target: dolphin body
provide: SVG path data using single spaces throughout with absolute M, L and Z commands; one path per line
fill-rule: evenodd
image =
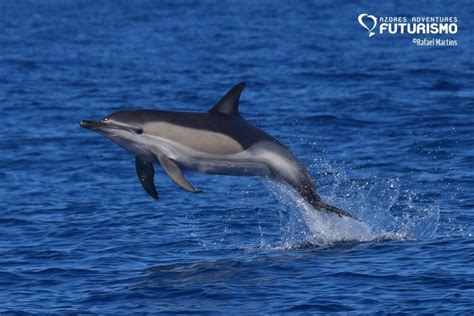
M 243 119 L 238 110 L 240 96 L 245 86 L 243 82 L 236 85 L 207 112 L 203 113 L 162 111 L 158 110 L 124 110 L 116 112 L 99 121 L 81 120 L 80 126 L 97 132 L 117 143 L 135 155 L 135 160 L 137 175 L 145 191 L 155 199 L 159 199 L 154 182 L 154 170 L 153 163 L 159 163 L 176 184 L 193 193 L 199 192 L 183 176 L 181 169 L 211 174 L 250 176 L 259 176 L 287 184 L 316 209 L 335 213 L 340 216 L 351 216 L 350 214 L 323 202 L 316 192 L 315 186 L 309 174 L 296 157 L 273 137 Z

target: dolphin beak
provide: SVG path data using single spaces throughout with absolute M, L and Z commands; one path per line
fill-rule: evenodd
M 81 120 L 80 122 L 80 126 L 89 129 L 96 129 L 106 127 L 106 125 L 104 122 L 100 121 L 85 120 Z
M 115 123 L 102 121 L 82 120 L 80 122 L 80 126 L 84 128 L 100 132 L 104 132 L 107 130 L 125 130 L 138 134 L 142 134 L 143 132 L 142 128 L 132 126 L 124 125 L 123 124 L 119 125 Z

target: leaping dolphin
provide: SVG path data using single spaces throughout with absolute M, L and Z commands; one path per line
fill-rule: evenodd
M 82 120 L 79 125 L 104 135 L 134 154 L 137 175 L 145 191 L 155 199 L 159 199 L 154 182 L 154 169 L 153 164 L 158 162 L 174 182 L 186 190 L 194 193 L 199 192 L 183 176 L 181 169 L 211 174 L 251 176 L 259 176 L 287 184 L 316 209 L 335 213 L 340 216 L 351 216 L 350 214 L 335 207 L 324 203 L 316 192 L 315 186 L 309 174 L 299 161 L 288 149 L 267 133 L 246 121 L 240 114 L 238 110 L 240 96 L 245 86 L 243 82 L 236 85 L 207 112 L 203 113 L 162 111 L 158 110 L 124 110 L 116 112 L 99 121 Z

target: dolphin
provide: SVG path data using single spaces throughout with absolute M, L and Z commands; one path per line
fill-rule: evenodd
M 135 155 L 136 172 L 143 188 L 152 198 L 159 199 L 154 182 L 154 163 L 159 163 L 167 175 L 178 185 L 188 191 L 195 193 L 200 192 L 183 176 L 182 169 L 201 173 L 244 176 L 258 176 L 286 184 L 295 190 L 300 196 L 317 210 L 336 213 L 338 215 L 352 217 L 349 213 L 323 202 L 317 193 L 313 180 L 301 163 L 287 148 L 267 133 L 246 121 L 240 114 L 238 107 L 241 94 L 246 84 L 241 82 L 228 91 L 208 112 L 179 112 L 143 109 L 118 111 L 98 121 L 82 120 L 80 126 L 102 134 Z

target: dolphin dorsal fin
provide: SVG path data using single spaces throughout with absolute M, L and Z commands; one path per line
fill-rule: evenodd
M 211 113 L 218 113 L 223 114 L 240 116 L 238 109 L 239 101 L 241 93 L 245 87 L 245 83 L 241 82 L 228 91 L 226 95 L 221 98 L 209 111 Z

